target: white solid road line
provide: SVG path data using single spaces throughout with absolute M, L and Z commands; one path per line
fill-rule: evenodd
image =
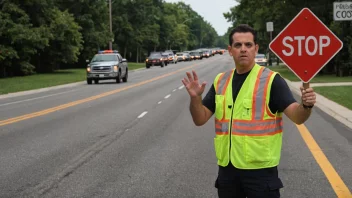
M 75 91 L 77 90 L 71 90 L 69 91 L 64 92 L 48 95 L 39 97 L 27 99 L 25 100 L 18 101 L 2 104 L 0 104 L 0 107 L 3 106 L 14 104 L 20 103 L 23 102 L 31 101 L 33 100 L 45 98 L 58 95 L 71 92 Z
M 142 113 L 138 116 L 138 118 L 142 118 L 144 116 L 149 112 L 146 111 Z

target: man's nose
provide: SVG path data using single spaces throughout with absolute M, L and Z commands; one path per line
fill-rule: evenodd
M 240 49 L 242 53 L 243 52 L 246 52 L 247 48 L 246 49 L 245 45 L 242 45 Z
M 245 53 L 247 49 L 246 48 L 242 46 L 240 50 L 242 52 L 240 53 Z

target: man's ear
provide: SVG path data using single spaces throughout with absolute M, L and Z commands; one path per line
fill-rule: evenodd
M 256 53 L 257 54 L 259 49 L 259 45 L 257 44 L 255 45 Z
M 228 49 L 229 55 L 232 56 L 231 49 L 232 48 L 229 44 Z

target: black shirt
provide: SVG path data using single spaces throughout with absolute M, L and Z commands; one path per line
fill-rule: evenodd
M 269 107 L 272 113 L 283 112 L 288 106 L 296 101 L 293 96 L 286 82 L 280 75 L 276 75 L 273 80 L 270 95 Z M 245 174 L 249 174 L 244 170 L 242 171 L 233 167 L 231 162 L 227 167 L 223 167 L 219 166 L 219 179 L 224 180 L 229 180 L 233 179 L 235 174 L 236 174 L 240 171 Z M 250 72 L 242 74 L 238 74 L 235 70 L 232 83 L 233 93 L 233 100 L 235 101 L 240 90 L 246 78 Z M 216 94 L 215 89 L 213 84 L 204 98 L 202 102 L 204 106 L 214 113 L 215 111 L 215 96 Z M 272 168 L 276 170 L 276 167 Z M 256 170 L 259 172 L 262 170 Z
M 279 112 L 283 112 L 288 106 L 296 101 L 293 96 L 286 82 L 280 75 L 276 75 L 274 78 L 271 89 L 270 96 L 269 107 L 272 113 Z M 237 74 L 237 72 L 234 72 L 234 75 L 232 83 L 233 93 L 233 98 L 234 102 L 238 94 L 247 76 L 248 76 L 249 72 L 242 74 Z M 213 84 L 202 101 L 204 106 L 214 113 L 215 111 L 215 96 L 216 94 L 215 89 Z

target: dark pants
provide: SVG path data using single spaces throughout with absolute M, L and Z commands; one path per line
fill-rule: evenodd
M 230 165 L 230 167 L 220 167 L 218 177 L 215 183 L 215 187 L 217 188 L 219 198 L 280 198 L 280 189 L 283 185 L 278 175 L 277 167 L 257 170 L 243 170 L 237 169 Z

